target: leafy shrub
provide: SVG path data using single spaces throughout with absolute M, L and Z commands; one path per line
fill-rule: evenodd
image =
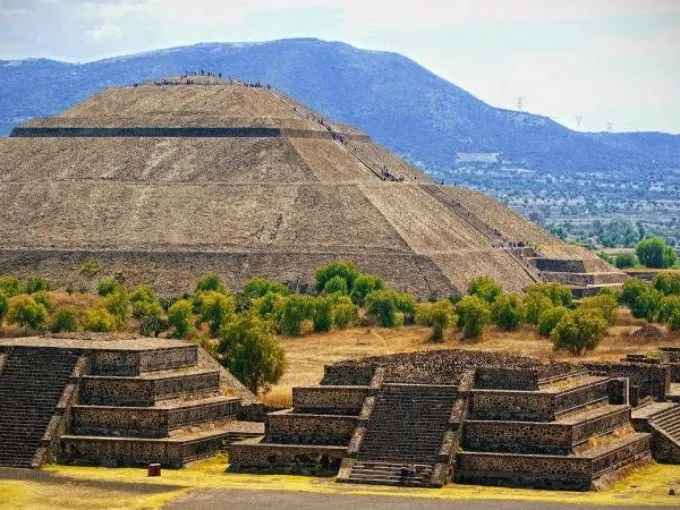
M 581 300 L 580 308 L 586 310 L 599 310 L 609 325 L 615 325 L 617 318 L 617 311 L 618 305 L 616 297 L 610 293 L 604 293 L 593 297 L 588 297 Z
M 647 285 L 644 290 L 630 307 L 632 315 L 637 318 L 643 318 L 649 322 L 654 322 L 658 317 L 664 295 L 659 291 Z
M 149 316 L 143 318 L 140 322 L 140 333 L 145 336 L 152 336 L 157 337 L 162 332 L 167 330 L 169 326 L 169 322 L 161 317 L 155 316 Z
M 617 268 L 622 269 L 629 268 L 635 266 L 638 262 L 637 257 L 632 253 L 623 253 L 617 255 L 614 263 Z
M 168 310 L 168 322 L 174 329 L 172 336 L 175 338 L 182 338 L 188 335 L 192 330 L 192 317 L 193 305 L 189 300 L 181 299 L 171 305 Z
M 219 291 L 204 291 L 200 293 L 200 303 L 198 321 L 199 326 L 200 325 L 208 322 L 210 335 L 216 337 L 221 327 L 225 326 L 231 319 L 235 313 L 236 305 L 235 298 Z
M 315 277 L 315 288 L 317 292 L 321 293 L 325 287 L 326 283 L 331 279 L 337 276 L 343 278 L 346 282 L 348 291 L 353 289 L 355 282 L 359 276 L 359 272 L 355 265 L 350 261 L 335 261 L 319 268 L 316 272 Z
M 313 306 L 310 297 L 294 294 L 282 299 L 277 317 L 278 323 L 278 329 L 282 334 L 290 336 L 297 336 L 301 334 L 303 323 L 312 318 Z
M 9 307 L 9 300 L 8 298 L 3 291 L 0 290 L 0 327 L 8 311 Z
M 525 295 L 524 299 L 525 315 L 524 319 L 527 323 L 537 325 L 541 314 L 545 311 L 553 307 L 553 302 L 547 295 L 537 292 L 533 292 Z
M 100 296 L 105 297 L 110 295 L 119 291 L 121 287 L 119 282 L 115 279 L 111 278 L 107 278 L 100 281 L 97 287 L 97 292 Z
M 351 292 L 351 298 L 354 303 L 360 306 L 364 305 L 366 296 L 372 292 L 379 290 L 385 290 L 385 285 L 383 279 L 377 276 L 361 274 L 359 275 L 354 283 L 354 286 Z
M 264 296 L 253 301 L 252 308 L 262 319 L 275 319 L 275 316 L 280 310 L 285 299 L 283 296 L 273 293 L 269 293 Z
M 19 295 L 12 298 L 9 302 L 9 306 L 7 315 L 7 319 L 10 324 L 16 324 L 23 328 L 25 332 L 30 330 L 39 331 L 43 329 L 48 316 L 48 312 L 44 305 L 37 302 L 30 295 Z
M 214 292 L 225 293 L 225 289 L 223 285 L 219 276 L 215 273 L 211 273 L 204 276 L 198 281 L 193 294 L 198 294 L 204 292 Z
M 454 308 L 451 302 L 447 300 L 442 300 L 432 303 L 423 303 L 418 305 L 416 310 L 415 321 L 419 324 L 432 327 L 432 331 L 430 339 L 434 341 L 442 341 L 444 330 L 452 325 L 455 321 Z
M 659 322 L 665 323 L 670 321 L 671 317 L 676 313 L 680 313 L 680 296 L 672 295 L 663 297 L 660 307 L 658 317 Z
M 547 310 L 540 314 L 538 324 L 538 331 L 540 335 L 548 337 L 558 323 L 559 323 L 563 316 L 570 311 L 564 306 L 558 306 Z
M 35 276 L 28 277 L 25 287 L 25 293 L 32 294 L 40 292 L 46 292 L 50 290 L 50 286 L 47 281 L 39 277 Z
M 98 307 L 86 311 L 84 315 L 83 326 L 86 331 L 99 332 L 110 332 L 115 330 L 117 326 L 117 319 L 109 312 L 104 308 Z
M 676 311 L 670 318 L 668 322 L 668 328 L 670 331 L 675 332 L 680 331 L 680 312 Z
M 615 259 L 605 251 L 599 251 L 598 253 L 597 251 L 597 256 L 601 259 L 610 264 L 614 264 L 615 263 Z
M 286 366 L 285 353 L 274 337 L 270 324 L 259 317 L 253 311 L 238 316 L 222 330 L 222 338 L 217 348 L 221 356 L 221 363 L 250 390 L 255 393 L 264 386 L 277 383 L 284 374 Z
M 7 298 L 12 298 L 16 296 L 25 292 L 25 288 L 21 281 L 17 278 L 9 275 L 4 276 L 0 277 L 0 292 L 3 292 Z
M 348 294 L 347 280 L 341 276 L 338 275 L 333 277 L 326 282 L 323 288 L 323 294 L 333 294 L 338 293 L 344 295 Z
M 258 278 L 254 278 L 245 283 L 242 293 L 250 299 L 255 299 L 260 298 L 268 294 L 287 295 L 288 292 L 286 286 L 280 282 Z
M 554 282 L 550 283 L 540 283 L 534 284 L 527 289 L 527 293 L 540 293 L 550 298 L 554 306 L 563 306 L 568 308 L 572 306 L 573 298 L 571 290 L 565 285 Z
M 394 327 L 400 325 L 401 321 L 398 315 L 399 307 L 399 303 L 402 298 L 399 294 L 391 290 L 376 290 L 367 295 L 366 300 L 366 313 L 372 319 L 381 327 Z
M 123 330 L 128 327 L 131 313 L 131 307 L 128 294 L 122 290 L 116 292 L 107 296 L 103 302 L 103 307 L 115 318 L 115 330 Z
M 514 293 L 512 294 L 504 294 L 497 298 L 493 304 L 491 310 L 491 317 L 493 322 L 502 329 L 508 331 L 512 331 L 517 329 L 522 321 L 525 313 L 525 309 L 521 299 Z
M 619 295 L 618 301 L 622 304 L 631 308 L 638 299 L 646 290 L 648 286 L 645 282 L 638 278 L 630 278 L 625 282 Z
M 345 296 L 343 296 L 336 301 L 333 307 L 333 321 L 337 328 L 344 329 L 355 324 L 358 318 L 358 308 L 350 299 Z
M 85 261 L 79 273 L 87 278 L 92 278 L 98 274 L 101 270 L 101 265 L 99 261 L 93 258 L 89 258 L 85 260 Z
M 636 247 L 636 253 L 639 261 L 647 267 L 652 268 L 669 268 L 673 266 L 677 260 L 677 256 L 674 249 L 670 246 L 660 237 L 654 237 L 640 241 Z
M 493 303 L 502 293 L 502 286 L 492 278 L 487 276 L 480 276 L 473 279 L 468 286 L 467 290 L 467 294 L 471 296 L 476 296 L 482 299 L 488 303 Z
M 333 302 L 331 298 L 323 296 L 319 296 L 312 300 L 312 318 L 314 330 L 316 332 L 326 332 L 330 330 L 333 324 Z M 328 283 L 329 283 L 334 279 L 330 279 Z
M 417 304 L 415 298 L 410 294 L 406 292 L 400 292 L 396 293 L 397 299 L 397 310 L 402 313 L 403 320 L 403 324 L 410 325 L 415 323 L 416 308 Z
M 64 306 L 57 309 L 55 312 L 50 325 L 50 331 L 54 333 L 65 332 L 74 332 L 78 330 L 79 323 L 76 311 L 73 307 Z
M 462 298 L 462 297 L 456 290 L 449 295 L 448 300 L 455 306 Z
M 655 278 L 653 282 L 653 287 L 661 292 L 665 295 L 676 295 L 680 296 L 680 272 L 670 272 L 666 271 L 664 272 L 660 272 Z
M 48 293 L 45 291 L 39 291 L 32 295 L 33 299 L 38 303 L 45 307 L 48 312 L 52 309 L 52 305 Z
M 485 326 L 489 323 L 491 315 L 488 303 L 484 300 L 475 295 L 465 297 L 456 305 L 455 310 L 458 316 L 458 325 L 463 331 L 465 338 L 476 338 L 482 335 Z
M 565 314 L 553 330 L 550 336 L 555 350 L 566 350 L 574 355 L 581 355 L 588 351 L 595 349 L 607 333 L 607 321 L 602 317 L 601 313 L 586 309 L 579 309 L 573 312 Z

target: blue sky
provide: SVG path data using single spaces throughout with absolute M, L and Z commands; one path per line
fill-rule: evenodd
M 517 109 L 517 97 L 523 97 L 524 109 L 549 116 L 575 129 L 580 116 L 580 129 L 603 130 L 612 122 L 614 130 L 656 130 L 680 133 L 680 0 L 296 0 L 0 0 L 0 59 L 46 57 L 72 61 L 83 61 L 205 41 L 255 41 L 294 37 L 315 37 L 346 42 L 362 48 L 394 51 L 406 55 L 493 105 Z

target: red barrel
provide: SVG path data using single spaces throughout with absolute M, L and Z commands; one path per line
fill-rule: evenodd
M 152 464 L 148 464 L 147 473 L 148 477 L 156 477 L 161 476 L 161 464 L 159 463 L 150 463 Z

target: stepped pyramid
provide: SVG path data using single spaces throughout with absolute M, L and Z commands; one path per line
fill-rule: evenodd
M 331 122 L 269 87 L 226 80 L 191 76 L 106 90 L 55 117 L 33 120 L 14 130 L 10 138 L 0 142 L 0 272 L 43 275 L 58 283 L 90 288 L 101 276 L 121 276 L 128 284 L 151 283 L 163 293 L 177 295 L 190 289 L 197 276 L 209 271 L 219 272 L 233 289 L 254 276 L 281 279 L 297 290 L 305 290 L 318 266 L 336 259 L 353 259 L 362 271 L 382 275 L 391 286 L 424 297 L 464 290 L 471 278 L 486 274 L 500 280 L 507 291 L 520 291 L 536 281 L 555 280 L 570 284 L 583 296 L 605 285 L 619 285 L 625 277 L 590 253 L 565 245 L 499 203 L 476 192 L 433 184 L 425 175 L 376 144 L 357 129 Z

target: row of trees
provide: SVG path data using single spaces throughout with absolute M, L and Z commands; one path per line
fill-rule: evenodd
M 670 268 L 678 263 L 677 255 L 673 247 L 669 246 L 664 240 L 658 237 L 643 239 L 636 246 L 636 253 L 623 253 L 615 256 L 611 256 L 604 252 L 597 253 L 601 258 L 621 269 L 633 267 L 639 264 L 649 268 L 664 269 Z
M 627 281 L 618 297 L 620 303 L 630 308 L 632 315 L 637 318 L 642 318 L 649 322 L 657 322 L 667 324 L 669 331 L 680 331 L 680 273 L 672 272 L 661 272 L 655 278 L 652 284 L 648 284 L 639 279 L 632 278 Z

